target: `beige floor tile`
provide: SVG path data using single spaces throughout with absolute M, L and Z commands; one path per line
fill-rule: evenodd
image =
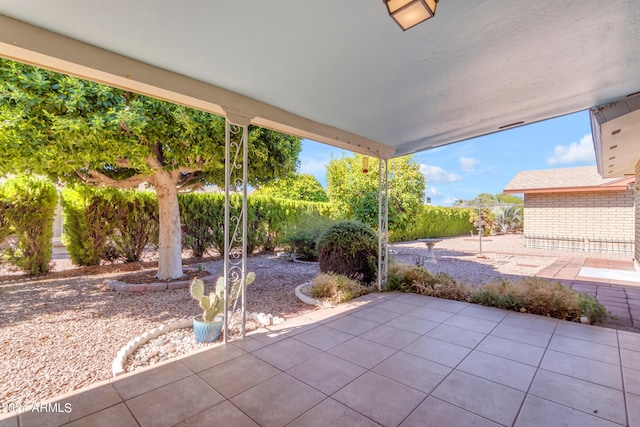
M 303 343 L 292 338 L 287 339 L 257 350 L 253 354 L 270 364 L 282 370 L 286 370 L 315 356 L 322 351 L 316 348 Z
M 558 403 L 565 406 L 621 424 L 626 424 L 624 400 L 623 393 L 620 391 L 575 378 L 542 369 L 539 369 L 535 377 L 529 393 L 538 397 Z
M 452 317 L 456 313 L 453 313 L 435 309 L 435 308 L 428 306 L 422 306 L 417 308 L 406 313 L 406 315 L 436 322 L 441 323 Z
M 386 301 L 376 305 L 376 308 L 394 312 L 399 314 L 403 314 L 416 308 L 416 304 L 407 303 L 394 299 L 392 300 Z
M 124 403 L 119 404 L 77 420 L 69 424 L 65 425 L 69 427 L 80 427 L 84 426 L 99 427 L 111 427 L 115 426 L 122 427 L 137 427 L 138 424 Z
M 322 325 L 315 328 L 297 335 L 296 334 L 295 339 L 312 346 L 325 351 L 353 338 L 354 335 L 326 326 Z
M 246 354 L 201 372 L 198 374 L 202 379 L 227 398 L 232 397 L 247 390 L 252 387 L 276 375 L 282 371 L 258 358 L 250 354 Z
M 178 361 L 174 361 L 167 364 L 153 367 L 123 378 L 116 378 L 112 383 L 115 388 L 122 398 L 126 400 L 163 386 L 181 379 L 193 374 L 185 365 Z
M 504 425 L 510 425 L 514 420 L 526 393 L 466 373 L 455 371 L 440 384 L 431 395 L 478 415 Z
M 246 351 L 233 344 L 226 345 L 222 345 L 208 350 L 202 351 L 187 357 L 181 359 L 182 363 L 194 372 L 198 372 L 243 355 Z
M 401 329 L 421 335 L 423 335 L 440 324 L 441 323 L 406 315 L 402 315 L 385 323 L 385 325 Z
M 254 420 L 258 424 L 263 427 L 276 426 L 283 426 L 301 415 L 323 400 L 326 396 L 285 373 L 281 373 L 231 399 L 231 403 Z
M 326 324 L 326 326 L 348 333 L 355 335 L 358 335 L 366 331 L 375 327 L 380 323 L 374 322 L 354 316 L 348 315 L 335 320 Z
M 260 331 L 250 334 L 250 337 L 263 343 L 269 345 L 273 344 L 288 338 L 286 331 L 278 330 L 260 330 Z
M 376 307 L 368 307 L 357 311 L 352 314 L 353 316 L 369 320 L 373 322 L 380 323 L 384 323 L 400 315 L 395 312 L 381 309 Z
M 475 317 L 472 317 L 461 314 L 457 314 L 443 322 L 444 324 L 458 327 L 481 333 L 486 334 L 490 332 L 496 327 L 498 323 L 494 321 L 486 320 Z
M 417 407 L 426 396 L 426 394 L 373 372 L 368 372 L 357 379 L 333 395 L 334 399 L 381 424 L 386 426 L 397 425 Z
M 500 357 L 477 351 L 472 351 L 460 364 L 457 369 L 477 376 L 492 381 L 526 392 L 527 391 L 536 372 L 536 368 L 534 367 Z
M 537 330 L 523 327 L 506 324 L 508 317 L 490 333 L 491 336 L 495 336 L 541 347 L 546 348 L 551 338 L 551 334 Z
M 546 349 L 540 347 L 490 335 L 485 338 L 476 348 L 476 350 L 491 354 L 533 366 L 538 366 Z
M 606 363 L 565 353 L 558 352 L 553 350 L 547 350 L 540 367 L 547 370 L 588 381 L 605 386 L 622 390 L 622 378 L 620 366 Z
M 6 414 L 4 414 L 0 413 L 0 427 L 19 427 L 18 415 L 11 416 L 9 417 L 5 417 Z
M 424 296 L 412 293 L 400 293 L 395 297 L 394 296 L 393 301 L 401 302 L 411 304 L 417 306 L 421 306 L 427 304 L 430 298 Z
M 288 370 L 287 373 L 303 382 L 328 395 L 332 394 L 362 374 L 367 370 L 361 367 L 336 356 L 326 353 L 322 353 L 317 356 Z
M 245 414 L 229 402 L 225 401 L 210 408 L 176 425 L 176 427 L 203 427 L 218 426 L 241 427 L 257 427 L 258 425 Z
M 400 351 L 375 367 L 373 371 L 394 380 L 429 394 L 451 371 L 453 369 L 447 366 L 434 362 L 430 361 L 414 355 Z
M 560 321 L 556 329 L 555 334 L 597 343 L 612 346 L 618 346 L 618 340 L 617 331 L 613 329 L 609 329 L 601 327 L 565 321 Z
M 554 335 L 549 344 L 549 349 L 580 356 L 607 363 L 620 365 L 620 355 L 617 347 L 609 346 L 563 336 Z
M 421 336 L 420 335 L 390 326 L 384 325 L 380 325 L 360 335 L 363 338 L 388 346 L 397 349 L 401 349 Z
M 477 427 L 498 427 L 499 425 L 494 422 L 436 398 L 430 396 L 413 412 L 410 415 L 401 425 L 401 427 L 433 427 L 454 426 Z
M 328 398 L 323 401 L 287 425 L 287 427 L 373 427 L 380 425 L 367 418 L 344 405 L 330 398 Z
M 630 368 L 637 370 L 640 370 L 640 352 L 624 349 L 620 349 L 621 360 L 622 362 L 622 366 Z
M 393 354 L 398 351 L 390 347 L 361 338 L 357 337 L 353 339 L 337 346 L 328 351 L 329 353 L 368 369 L 373 367 Z
M 59 425 L 75 420 L 122 402 L 122 400 L 111 383 L 88 387 L 84 393 L 72 393 L 60 397 L 52 402 L 62 409 L 60 412 L 27 412 L 21 415 L 21 426 L 36 426 L 41 427 Z M 66 412 L 67 404 L 70 411 Z
M 507 312 L 508 313 L 502 323 L 508 325 L 531 329 L 547 333 L 553 333 L 559 321 L 555 319 L 542 316 L 525 313 Z
M 470 330 L 444 324 L 442 324 L 427 333 L 426 336 L 427 336 L 445 341 L 468 348 L 474 348 L 485 338 L 486 334 L 472 331 Z
M 174 425 L 195 415 L 223 401 L 224 397 L 213 389 L 204 381 L 196 375 L 188 377 L 131 399 L 126 402 L 128 407 L 142 427 L 149 426 L 157 427 Z
M 442 299 L 438 298 L 434 298 L 424 306 L 442 311 L 453 313 L 458 313 L 469 306 L 470 304 L 468 303 L 457 301 Z
M 636 427 L 640 426 L 640 396 L 626 393 L 628 417 L 629 427 Z
M 620 425 L 591 415 L 530 395 L 527 397 L 516 422 L 514 427 L 538 427 L 542 426 L 549 427 L 577 426 L 582 427 L 616 427 Z
M 623 367 L 622 369 L 623 373 L 625 392 L 632 393 L 640 396 L 640 370 L 637 370 L 629 368 Z
M 233 342 L 230 344 L 242 349 L 247 352 L 252 352 L 256 350 L 264 347 L 268 345 L 268 344 L 253 337 L 249 335 L 244 338 L 233 341 Z
M 618 335 L 619 339 L 620 347 L 626 349 L 640 352 L 640 334 L 636 333 L 629 332 L 623 331 L 618 331 Z
M 509 312 L 505 310 L 482 306 L 477 304 L 471 304 L 458 313 L 459 314 L 472 317 L 496 322 L 500 322 L 506 317 Z
M 426 336 L 418 339 L 403 349 L 403 351 L 450 367 L 456 367 L 471 351 L 471 349 L 453 344 Z

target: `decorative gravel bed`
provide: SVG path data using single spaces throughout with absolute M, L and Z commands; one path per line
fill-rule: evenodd
M 117 352 L 133 338 L 173 319 L 196 315 L 200 310 L 186 288 L 156 292 L 126 292 L 108 291 L 104 283 L 126 273 L 113 272 L 99 275 L 5 282 L 0 283 L 0 402 L 11 404 L 32 404 L 111 377 L 112 362 Z M 532 275 L 554 262 L 556 256 L 564 256 L 617 259 L 629 259 L 631 255 L 617 255 L 525 249 L 523 236 L 499 236 L 483 240 L 485 258 L 478 258 L 479 247 L 477 236 L 446 239 L 436 246 L 437 265 L 425 264 L 431 271 L 444 271 L 456 278 L 471 284 L 480 285 L 504 275 Z M 249 311 L 287 317 L 313 308 L 299 301 L 294 292 L 295 287 L 306 282 L 319 272 L 317 265 L 279 260 L 273 254 L 249 258 L 248 269 L 256 273 L 258 279 L 247 290 L 247 307 Z M 394 245 L 396 253 L 391 257 L 410 264 L 427 253 L 424 243 L 410 242 Z M 204 268 L 217 277 L 222 271 L 221 261 L 203 263 Z M 56 270 L 63 269 L 68 260 L 56 260 Z
M 169 290 L 160 292 L 116 292 L 107 290 L 104 281 L 118 277 L 116 273 L 97 276 L 5 283 L 0 284 L 0 379 L 0 402 L 32 404 L 111 377 L 112 362 L 117 352 L 133 338 L 175 318 L 192 316 L 200 312 L 197 302 L 190 297 L 188 289 Z M 295 297 L 294 290 L 297 285 L 309 281 L 318 271 L 317 266 L 293 263 L 276 259 L 272 254 L 249 258 L 248 270 L 256 272 L 257 280 L 247 289 L 247 310 L 254 312 L 261 312 L 289 318 L 298 311 L 311 309 Z M 217 276 L 223 271 L 221 261 L 203 264 L 205 269 Z

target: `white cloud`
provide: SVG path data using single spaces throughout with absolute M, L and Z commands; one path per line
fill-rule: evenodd
M 456 174 L 447 172 L 443 169 L 437 166 L 432 166 L 421 164 L 420 167 L 420 172 L 424 174 L 427 179 L 427 183 L 432 182 L 458 182 L 462 180 L 460 176 Z
M 589 134 L 582 137 L 579 143 L 573 142 L 568 146 L 560 145 L 555 146 L 553 155 L 548 158 L 547 162 L 549 165 L 564 164 L 568 164 L 580 162 L 593 162 L 595 159 L 594 149 L 593 147 L 592 136 Z
M 299 158 L 300 162 L 299 172 L 303 174 L 310 174 L 314 175 L 326 173 L 326 167 L 330 159 L 305 157 Z
M 446 206 L 451 206 L 459 199 L 454 197 L 448 197 L 444 200 L 443 205 Z
M 440 191 L 436 188 L 431 186 L 428 186 L 425 191 L 425 195 L 428 196 L 436 196 L 441 195 Z
M 469 157 L 462 157 L 459 159 L 461 168 L 464 172 L 474 172 L 476 167 L 480 162 L 479 160 Z

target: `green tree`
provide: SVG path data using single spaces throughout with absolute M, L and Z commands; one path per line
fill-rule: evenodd
M 158 277 L 162 279 L 181 277 L 182 273 L 181 252 L 180 214 L 177 195 L 179 191 L 188 191 L 208 183 L 220 185 L 224 182 L 224 119 L 211 114 L 11 61 L 0 59 L 0 153 L 0 174 L 26 172 L 49 175 L 53 177 L 118 188 L 133 188 L 147 182 L 156 191 L 159 210 L 159 258 Z M 249 183 L 255 186 L 289 174 L 296 169 L 300 145 L 300 139 L 257 127 L 250 127 L 249 136 L 251 157 L 249 167 Z
M 489 193 L 480 193 L 474 198 L 470 200 L 465 200 L 459 199 L 454 202 L 454 206 L 478 206 L 476 205 L 490 206 L 500 204 L 507 204 L 522 205 L 525 203 L 521 197 L 509 194 L 499 193 L 494 195 Z
M 281 178 L 260 187 L 256 192 L 257 195 L 274 197 L 279 198 L 302 201 L 319 202 L 328 202 L 329 200 L 325 190 L 317 179 L 312 174 L 296 174 L 291 177 Z
M 369 173 L 363 173 L 363 156 L 357 153 L 352 156 L 332 159 L 327 167 L 328 194 L 332 208 L 333 216 L 344 219 L 356 219 L 377 229 L 378 219 L 378 159 L 369 158 Z M 389 192 L 388 203 L 389 229 L 402 229 L 415 218 L 424 199 L 424 192 L 426 188 L 426 181 L 417 164 L 410 155 L 389 160 L 389 176 L 388 180 Z

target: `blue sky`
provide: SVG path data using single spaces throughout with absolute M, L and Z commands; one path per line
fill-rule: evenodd
M 427 178 L 427 186 L 426 197 L 430 197 L 433 205 L 449 206 L 457 199 L 471 199 L 480 193 L 499 194 L 518 171 L 595 165 L 595 159 L 588 112 L 584 111 L 565 116 L 429 150 L 415 154 L 414 158 Z M 311 141 L 303 140 L 299 172 L 312 174 L 326 187 L 326 166 L 332 157 L 336 158 L 351 155 L 349 152 Z

